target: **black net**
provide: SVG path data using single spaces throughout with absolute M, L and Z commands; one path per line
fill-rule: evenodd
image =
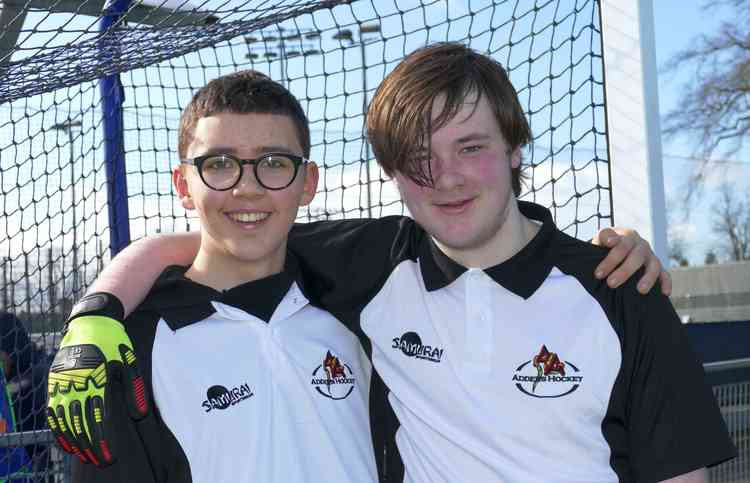
M 343 218 L 405 213 L 396 191 L 374 160 L 363 135 L 364 109 L 379 81 L 408 53 L 429 42 L 459 40 L 498 59 L 508 70 L 531 124 L 535 138 L 524 154 L 524 171 L 528 178 L 522 197 L 551 207 L 559 226 L 584 239 L 611 220 L 599 6 L 597 0 L 503 1 L 374 0 L 349 2 L 253 1 L 210 1 L 188 5 L 178 1 L 133 4 L 104 33 L 99 31 L 102 2 L 52 1 L 43 9 L 41 0 L 1 3 L 0 27 L 0 169 L 2 196 L 0 239 L 3 273 L 2 309 L 16 315 L 27 338 L 13 336 L 16 346 L 8 346 L 10 361 L 19 361 L 32 348 L 34 355 L 24 372 L 9 373 L 9 379 L 27 387 L 12 393 L 18 431 L 42 428 L 34 415 L 42 409 L 45 387 L 33 373 L 44 373 L 71 302 L 84 291 L 110 256 L 112 189 L 107 177 L 107 147 L 118 140 L 105 130 L 105 105 L 99 78 L 118 74 L 123 86 L 122 141 L 128 214 L 118 222 L 127 225 L 132 240 L 148 234 L 197 228 L 198 220 L 183 210 L 172 192 L 170 170 L 177 162 L 177 128 L 181 110 L 196 89 L 220 75 L 247 68 L 263 71 L 283 83 L 302 101 L 311 122 L 312 157 L 322 169 L 318 195 L 312 205 L 299 213 L 301 219 Z M 66 474 L 57 455 L 50 464 L 47 456 L 38 457 L 37 472 Z

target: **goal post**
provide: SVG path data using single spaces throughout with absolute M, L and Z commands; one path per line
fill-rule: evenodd
M 618 225 L 636 228 L 650 243 L 664 265 L 668 263 L 666 212 L 662 166 L 661 134 L 657 77 L 658 71 L 656 62 L 653 8 L 651 0 L 602 0 L 602 23 L 608 132 L 614 220 Z

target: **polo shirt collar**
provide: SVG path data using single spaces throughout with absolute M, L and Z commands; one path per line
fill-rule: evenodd
M 244 283 L 226 290 L 219 291 L 191 280 L 184 275 L 189 267 L 179 266 L 169 266 L 158 278 L 147 299 L 138 309 L 143 310 L 153 310 L 159 313 L 171 329 L 175 331 L 201 321 L 217 312 L 212 302 L 218 302 L 244 311 L 266 322 L 270 321 L 278 306 L 295 281 L 302 290 L 297 260 L 288 252 L 284 271 L 265 278 Z
M 519 210 L 525 217 L 542 223 L 539 231 L 532 240 L 511 258 L 499 264 L 482 270 L 495 282 L 524 299 L 528 298 L 540 287 L 551 271 L 554 261 L 554 246 L 553 241 L 556 230 L 551 214 L 546 208 L 530 202 L 518 201 Z M 425 237 L 419 249 L 420 268 L 427 291 L 434 291 L 445 287 L 453 282 L 468 269 L 443 253 L 431 237 Z

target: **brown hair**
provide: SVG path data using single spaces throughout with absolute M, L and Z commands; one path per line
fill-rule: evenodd
M 489 101 L 503 136 L 512 149 L 525 146 L 531 139 L 531 131 L 514 89 L 505 70 L 498 62 L 459 43 L 448 42 L 434 44 L 418 49 L 406 57 L 381 83 L 368 109 L 367 122 L 367 134 L 378 162 L 389 176 L 399 172 L 409 177 L 417 184 L 430 187 L 433 182 L 429 166 L 419 162 L 416 152 L 428 145 L 431 134 L 442 127 L 454 117 L 469 96 L 485 97 Z M 512 169 L 512 188 L 517 197 L 520 193 L 521 185 L 520 167 Z M 446 96 L 442 112 L 432 121 L 432 110 L 435 99 L 442 95 Z
M 275 114 L 289 116 L 295 125 L 304 157 L 310 157 L 310 136 L 308 120 L 298 100 L 287 89 L 264 74 L 253 70 L 243 70 L 214 79 L 197 91 L 181 115 L 178 138 L 178 153 L 181 159 L 185 159 L 187 149 L 192 141 L 195 127 L 199 119 L 223 112 L 242 114 L 256 113 L 261 114 Z

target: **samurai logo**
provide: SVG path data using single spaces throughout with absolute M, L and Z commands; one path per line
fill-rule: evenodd
M 318 393 L 325 397 L 336 400 L 344 399 L 350 395 L 354 388 L 355 380 L 353 373 L 349 365 L 344 363 L 336 356 L 332 354 L 329 349 L 324 358 L 323 363 L 313 371 L 311 384 L 314 386 Z
M 440 363 L 444 350 L 443 348 L 435 347 L 428 345 L 424 345 L 419 335 L 415 332 L 406 332 L 399 338 L 393 338 L 391 348 L 400 351 L 408 357 L 412 357 L 433 362 Z
M 218 385 L 211 386 L 207 391 L 207 398 L 203 401 L 202 406 L 207 413 L 215 409 L 224 410 L 241 402 L 253 396 L 254 394 L 247 382 L 238 386 L 228 389 L 224 386 Z
M 525 362 L 518 367 L 512 379 L 516 384 L 517 389 L 526 395 L 539 398 L 554 398 L 566 396 L 577 390 L 583 379 L 578 368 L 569 361 L 562 361 L 557 354 L 548 350 L 543 344 L 540 350 L 531 360 Z M 535 375 L 527 375 L 531 368 L 535 368 Z M 532 384 L 529 392 L 528 383 Z M 567 369 L 570 374 L 565 374 Z

